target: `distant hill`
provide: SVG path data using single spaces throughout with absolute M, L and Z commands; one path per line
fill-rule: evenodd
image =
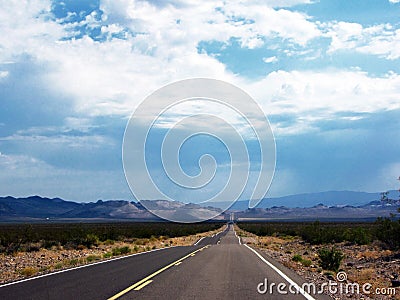
M 55 217 L 63 214 L 68 212 L 81 206 L 81 204 L 75 202 L 62 200 L 63 199 L 55 198 L 51 199 L 47 198 L 43 198 L 39 196 L 33 196 L 25 198 L 0 197 L 0 218 L 5 217 L 11 217 L 28 216 L 34 218 Z
M 328 206 L 321 204 L 312 207 L 304 208 L 290 208 L 283 206 L 268 208 L 255 208 L 237 212 L 235 214 L 235 218 L 241 220 L 275 220 L 273 221 L 282 220 L 288 221 L 293 220 L 311 221 L 309 220 L 342 221 L 359 220 L 372 221 L 379 217 L 390 217 L 391 214 L 396 214 L 399 207 L 400 209 L 400 201 L 390 204 L 384 204 L 379 201 L 373 201 L 369 203 L 361 206 Z
M 381 196 L 378 192 L 374 193 L 347 191 L 326 191 L 328 192 L 308 193 L 291 195 L 280 197 L 262 199 L 256 208 L 270 208 L 276 206 L 284 206 L 288 208 L 292 208 L 299 207 L 299 208 L 312 207 L 320 203 L 329 206 L 347 205 L 356 206 L 361 206 L 369 203 L 372 201 L 379 201 Z M 247 210 L 249 201 L 247 200 L 242 201 L 238 201 L 231 206 L 230 210 L 237 211 Z M 389 198 L 398 199 L 399 192 L 394 190 L 389 192 Z M 224 207 L 224 203 L 210 202 L 205 204 L 215 207 Z
M 97 202 L 83 203 L 78 203 L 57 198 L 50 199 L 38 196 L 34 196 L 25 198 L 0 197 L 0 222 L 15 221 L 66 220 L 104 219 L 117 220 L 125 219 L 128 220 L 161 220 L 143 207 L 141 203 L 123 200 L 111 200 L 107 201 L 99 200 Z M 163 200 L 156 201 L 146 201 L 146 205 L 151 207 L 152 211 L 157 212 L 163 212 L 172 217 L 177 217 L 185 215 L 192 219 L 196 217 L 196 213 L 199 218 L 211 212 L 223 213 L 219 208 L 204 207 L 194 204 L 188 204 Z

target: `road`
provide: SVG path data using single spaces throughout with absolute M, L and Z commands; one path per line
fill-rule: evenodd
M 0 287 L 0 299 L 310 299 L 332 299 L 322 295 L 312 295 L 290 294 L 289 285 L 294 292 L 296 287 L 301 287 L 304 281 L 292 271 L 285 268 L 269 258 L 245 245 L 241 244 L 233 229 L 233 225 L 229 225 L 227 229 L 215 236 L 202 239 L 192 246 L 167 248 L 127 257 L 55 274 L 41 277 Z M 269 287 L 273 282 L 272 293 L 268 291 L 264 294 L 260 294 L 257 290 L 258 284 L 263 291 L 265 279 Z M 281 283 L 285 284 L 287 295 L 278 292 L 276 286 Z

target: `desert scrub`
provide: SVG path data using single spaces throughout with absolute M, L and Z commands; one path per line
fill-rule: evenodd
M 74 266 L 78 265 L 79 262 L 78 259 L 72 259 L 68 261 L 68 263 L 70 266 Z
M 313 222 L 285 222 L 279 223 L 275 222 L 251 223 L 238 223 L 239 228 L 259 236 L 275 236 L 288 241 L 297 236 L 302 238 L 305 242 L 316 245 L 321 244 L 339 243 L 346 241 L 351 243 L 360 245 L 369 244 L 376 240 L 384 241 L 390 249 L 398 249 L 400 244 L 400 221 L 396 220 L 391 220 L 387 219 L 379 219 L 374 223 L 353 223 L 321 222 L 317 221 Z
M 101 259 L 101 257 L 96 255 L 90 255 L 86 257 L 86 261 L 89 262 L 91 262 L 96 261 Z
M 333 247 L 331 249 L 325 248 L 323 248 L 318 251 L 319 261 L 320 266 L 325 270 L 335 271 L 336 273 L 339 269 L 341 263 L 344 258 L 344 254 L 339 250 Z
M 292 261 L 299 262 L 304 266 L 307 267 L 311 266 L 312 262 L 311 260 L 305 259 L 299 254 L 296 254 L 292 257 Z
M 63 265 L 62 263 L 58 263 L 54 265 L 54 269 L 60 269 L 64 266 Z
M 301 264 L 302 262 L 302 265 L 306 267 L 310 267 L 312 263 L 312 261 L 307 259 L 302 259 Z
M 123 246 L 125 247 L 117 247 L 112 249 L 112 255 L 115 256 L 120 255 L 127 254 L 131 252 L 131 249 L 127 246 Z
M 108 240 L 104 241 L 104 245 L 114 245 L 115 243 L 115 241 L 114 240 L 106 239 Z
M 292 257 L 292 261 L 299 262 L 301 262 L 303 260 L 301 255 L 297 254 L 296 254 Z
M 32 276 L 38 272 L 36 268 L 31 267 L 27 267 L 25 268 L 20 271 L 21 275 L 26 276 Z
M 170 238 L 187 236 L 209 231 L 220 229 L 224 223 L 220 222 L 211 223 L 207 222 L 194 224 L 183 224 L 160 222 L 150 222 L 146 223 L 134 222 L 124 222 L 122 223 L 86 223 L 72 224 L 68 223 L 48 224 L 0 224 L 0 253 L 11 254 L 20 251 L 36 251 L 37 247 L 50 249 L 54 246 L 60 249 L 92 248 L 97 246 L 102 243 L 111 245 L 115 242 L 127 240 L 144 239 L 143 244 L 147 244 L 148 240 L 152 238 L 156 239 L 161 236 Z M 32 248 L 29 244 L 35 245 Z

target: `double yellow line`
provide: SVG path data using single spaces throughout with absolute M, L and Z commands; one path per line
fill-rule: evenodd
M 152 278 L 157 275 L 175 265 L 179 265 L 183 260 L 189 257 L 193 256 L 198 252 L 204 250 L 204 249 L 209 247 L 209 245 L 208 245 L 194 251 L 183 257 L 179 259 L 160 269 L 139 281 L 120 292 L 113 296 L 107 299 L 109 300 L 113 300 L 117 299 L 132 290 L 139 290 L 149 284 L 153 281 Z

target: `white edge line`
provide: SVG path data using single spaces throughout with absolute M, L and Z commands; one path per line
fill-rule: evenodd
M 194 246 L 198 245 L 199 242 L 205 238 L 206 237 L 203 237 L 199 239 L 194 245 Z
M 7 283 L 0 285 L 0 288 L 8 286 L 25 282 L 41 278 L 58 274 L 70 271 L 92 266 L 118 260 L 127 258 L 138 255 L 145 254 L 152 252 L 163 250 L 171 248 L 180 247 L 178 246 L 170 246 L 168 247 L 160 248 L 147 251 L 138 253 L 131 254 L 126 256 L 122 256 L 106 260 L 104 260 L 97 262 L 87 264 L 75 267 L 53 272 L 24 279 Z
M 242 245 L 242 243 L 240 237 L 237 235 L 235 229 L 234 231 L 235 235 L 238 239 L 239 240 L 239 244 Z
M 278 268 L 274 265 L 268 261 L 256 251 L 250 247 L 246 244 L 243 245 L 245 246 L 253 252 L 265 263 L 269 266 L 275 271 L 282 277 L 290 284 L 296 288 L 306 299 L 311 300 L 316 300 L 310 294 L 306 293 L 304 289 L 302 288 L 284 273 Z

